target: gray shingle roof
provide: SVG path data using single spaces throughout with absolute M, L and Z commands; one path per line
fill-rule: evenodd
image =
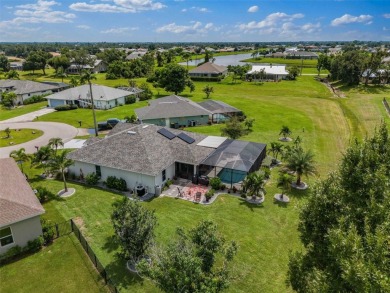
M 177 117 L 199 116 L 211 114 L 208 111 L 189 99 L 174 95 L 169 96 L 150 101 L 149 106 L 136 109 L 134 109 L 139 119 L 143 120 L 150 119 L 168 118 Z
M 53 85 L 49 85 L 44 83 L 37 82 L 26 80 L 0 80 L 0 88 L 11 88 L 11 91 L 15 92 L 17 95 L 22 94 L 24 94 L 40 92 L 57 89 L 58 87 Z
M 226 71 L 227 71 L 227 67 L 215 64 L 210 62 L 207 62 L 189 71 L 190 75 L 192 73 L 222 73 Z
M 117 89 L 110 87 L 99 85 L 92 85 L 93 96 L 95 101 L 103 100 L 107 101 L 127 96 L 134 94 L 134 93 L 128 91 Z M 45 97 L 46 99 L 65 100 L 90 99 L 89 94 L 90 89 L 88 84 L 68 89 Z
M 208 111 L 214 114 L 221 113 L 237 113 L 242 111 L 229 105 L 221 101 L 211 100 L 206 100 L 208 101 L 200 102 L 199 105 L 204 108 Z
M 13 158 L 0 159 L 0 228 L 16 222 L 43 214 L 45 211 L 23 175 L 15 162 Z
M 177 137 L 170 140 L 156 132 L 163 127 L 146 124 L 137 125 L 125 123 L 118 123 L 107 137 L 97 142 L 88 145 L 69 154 L 69 158 L 74 160 L 138 173 L 155 176 L 159 174 L 166 168 L 175 162 L 180 162 L 197 165 L 215 150 L 213 149 L 196 145 L 206 137 L 205 135 L 187 132 L 179 130 L 169 129 L 172 133 L 177 134 L 183 132 L 195 139 L 194 143 L 188 144 Z M 136 132 L 129 135 L 128 131 Z

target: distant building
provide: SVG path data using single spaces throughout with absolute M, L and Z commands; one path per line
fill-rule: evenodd
M 218 80 L 224 77 L 228 72 L 228 71 L 227 67 L 215 64 L 216 63 L 207 62 L 189 71 L 189 76 L 192 78 L 201 78 L 214 79 Z
M 260 73 L 263 69 L 266 75 L 264 79 L 267 80 L 279 80 L 284 79 L 288 76 L 288 72 L 286 70 L 286 66 L 284 65 L 275 65 L 269 64 L 271 65 L 254 65 L 251 70 L 246 73 L 247 78 L 256 79 L 258 78 L 253 75 L 256 73 Z
M 126 56 L 126 60 L 133 60 L 142 58 L 147 52 L 145 51 L 135 51 Z
M 102 60 L 98 59 L 97 59 L 93 61 L 95 62 L 94 63 L 91 67 L 91 65 L 79 65 L 74 63 L 69 66 L 66 70 L 66 73 L 71 74 L 80 74 L 80 71 L 85 70 L 89 70 L 90 72 L 95 74 L 98 73 L 106 72 L 108 68 L 108 67 L 107 63 Z
M 0 254 L 4 254 L 11 248 L 17 246 L 23 247 L 27 245 L 27 242 L 35 239 L 42 235 L 42 230 L 40 217 L 45 211 L 14 160 L 11 158 L 0 159 L 0 248 Z
M 318 54 L 314 53 L 315 52 L 303 51 L 288 51 L 290 52 L 286 52 L 286 59 L 318 59 Z

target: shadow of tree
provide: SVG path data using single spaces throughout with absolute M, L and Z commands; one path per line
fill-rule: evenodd
M 116 251 L 117 251 L 121 248 L 120 247 L 119 243 L 114 235 L 107 237 L 104 244 L 102 248 L 109 253 Z
M 244 206 L 248 208 L 253 212 L 256 209 L 260 209 L 264 208 L 263 204 L 253 204 L 246 201 L 245 199 L 241 198 L 240 197 L 239 202 L 240 200 L 239 205 Z

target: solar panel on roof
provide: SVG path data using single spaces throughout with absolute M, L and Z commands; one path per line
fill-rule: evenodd
M 171 140 L 176 137 L 176 135 L 164 128 L 162 128 L 157 131 L 157 132 L 170 140 Z
M 194 140 L 193 138 L 189 136 L 184 133 L 180 133 L 177 137 L 178 137 L 184 141 L 189 144 L 193 144 L 191 143 L 195 142 L 195 138 Z

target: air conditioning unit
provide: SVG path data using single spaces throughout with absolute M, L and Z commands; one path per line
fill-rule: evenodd
M 191 119 L 190 126 L 192 127 L 196 126 L 196 121 L 192 120 Z

